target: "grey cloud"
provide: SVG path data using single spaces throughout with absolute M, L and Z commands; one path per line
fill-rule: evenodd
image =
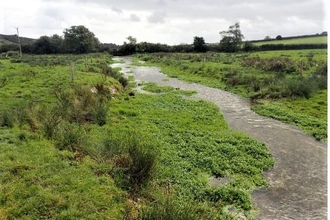
M 114 0 L 110 1 L 106 0 L 73 0 L 79 3 L 85 3 L 107 5 L 110 7 L 114 6 L 122 12 L 122 10 L 141 11 L 166 11 L 169 18 L 197 19 L 214 18 L 225 18 L 231 21 L 237 20 L 237 18 L 241 18 L 252 19 L 257 16 L 260 16 L 274 20 L 280 17 L 288 17 L 293 15 L 305 18 L 319 20 L 324 18 L 324 4 L 323 0 L 251 0 L 247 1 L 217 0 L 205 0 L 201 1 L 189 0 L 124 0 Z M 45 0 L 48 1 L 56 1 L 54 0 Z M 151 18 L 153 21 L 152 17 L 157 17 L 152 15 Z
M 141 21 L 140 17 L 135 14 L 130 14 L 130 20 L 133 22 L 140 22 Z
M 165 23 L 165 19 L 166 15 L 164 12 L 154 12 L 147 18 L 148 22 L 153 23 Z
M 247 40 L 261 39 L 268 35 L 274 37 L 278 34 L 285 36 L 301 34 L 311 34 L 323 31 L 325 19 L 325 0 L 223 0 L 205 0 L 201 1 L 191 0 L 110 0 L 40 0 L 49 9 L 42 12 L 45 14 L 37 14 L 42 17 L 36 21 L 38 21 L 44 17 L 49 17 L 55 19 L 64 19 L 69 26 L 74 22 L 81 21 L 81 17 L 85 17 L 84 21 L 88 24 L 94 19 L 96 23 L 104 24 L 106 31 L 110 26 L 119 30 L 117 35 L 123 35 L 121 39 L 130 34 L 126 30 L 130 27 L 138 24 L 131 22 L 140 22 L 141 28 L 141 35 L 138 39 L 146 38 L 151 41 L 155 38 L 167 42 L 177 41 L 177 43 L 184 42 L 191 43 L 193 36 L 202 36 L 209 41 L 218 41 L 220 38 L 219 31 L 227 30 L 229 26 L 238 21 L 241 23 L 241 28 Z M 155 24 L 164 24 L 154 29 L 143 29 L 150 28 L 150 25 L 144 25 L 143 22 Z M 159 31 L 160 27 L 168 32 L 168 35 L 162 35 Z M 53 23 L 51 19 L 45 19 L 45 23 Z M 73 4 L 78 8 L 74 8 L 67 6 Z M 126 12 L 125 16 L 117 16 L 125 13 Z M 110 11 L 114 13 L 106 13 Z
M 120 9 L 113 6 L 111 9 L 113 11 L 119 14 L 123 14 L 123 11 Z

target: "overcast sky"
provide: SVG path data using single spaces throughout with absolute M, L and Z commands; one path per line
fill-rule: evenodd
M 192 43 L 194 36 L 204 37 L 205 41 L 209 43 L 219 42 L 221 38 L 219 32 L 225 30 L 236 22 L 240 23 L 242 32 L 247 40 L 263 39 L 266 35 L 274 38 L 278 35 L 287 36 L 322 33 L 328 29 L 327 6 L 327 0 L 206 0 L 85 0 L 1 0 L 0 9 L 0 34 L 16 34 L 15 27 L 19 27 L 20 35 L 26 37 L 38 38 L 43 35 L 63 34 L 63 30 L 74 25 L 83 25 L 93 32 L 102 43 L 111 43 L 122 44 L 129 35 L 136 37 L 138 42 L 147 41 L 147 42 L 173 44 Z

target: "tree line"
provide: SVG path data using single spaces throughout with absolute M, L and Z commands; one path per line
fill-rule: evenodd
M 220 34 L 222 38 L 219 45 L 211 46 L 206 44 L 203 37 L 194 36 L 192 44 L 184 44 L 172 46 L 169 46 L 165 44 L 157 44 L 149 43 L 145 42 L 137 43 L 136 39 L 131 36 L 127 38 L 128 42 L 124 42 L 124 44 L 120 46 L 118 50 L 114 51 L 114 55 L 127 55 L 135 53 L 142 53 L 165 52 L 205 52 L 213 50 L 220 52 L 238 52 L 241 48 L 244 36 L 241 31 L 239 23 L 235 23 L 234 25 L 230 26 L 227 31 L 221 31 Z
M 194 52 L 205 52 L 209 51 L 218 52 L 237 52 L 242 51 L 246 52 L 255 51 L 278 50 L 301 49 L 320 49 L 327 48 L 327 44 L 308 44 L 290 45 L 278 44 L 274 45 L 268 44 L 257 46 L 250 41 L 243 42 L 244 36 L 241 31 L 239 23 L 235 23 L 234 25 L 229 26 L 228 30 L 219 32 L 221 39 L 218 44 L 206 44 L 203 37 L 194 36 L 192 44 L 183 44 L 171 46 L 166 44 L 143 42 L 137 43 L 137 39 L 131 36 L 127 37 L 127 42 L 125 41 L 122 45 L 118 46 L 114 44 L 102 44 L 89 29 L 82 25 L 69 28 L 65 29 L 62 36 L 55 34 L 51 36 L 43 36 L 31 43 L 22 44 L 22 53 L 41 54 L 55 54 L 70 53 L 75 54 L 99 52 L 106 52 L 111 53 L 114 55 L 128 55 L 136 53 L 177 52 L 183 52 L 187 53 Z M 13 51 L 18 51 L 18 44 L 4 44 L 0 46 L 0 52 Z
M 59 54 L 68 53 L 77 54 L 99 52 L 107 51 L 109 52 L 118 46 L 114 44 L 102 44 L 89 29 L 82 25 L 77 26 L 72 26 L 69 28 L 65 29 L 62 36 L 55 34 L 51 36 L 42 36 L 33 42 L 31 43 L 25 43 L 21 44 L 23 53 L 39 54 Z M 18 51 L 18 44 L 4 44 L 0 46 L 0 52 L 14 51 Z

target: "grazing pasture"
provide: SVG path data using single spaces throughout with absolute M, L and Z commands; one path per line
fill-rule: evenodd
M 54 56 L 38 55 L 25 56 L 21 59 L 0 59 L 0 182 L 1 187 L 0 202 L 0 217 L 6 219 L 182 219 L 231 219 L 235 216 L 254 218 L 256 211 L 251 201 L 251 193 L 254 189 L 268 186 L 261 173 L 271 167 L 274 162 L 265 145 L 243 134 L 230 130 L 215 104 L 209 102 L 188 100 L 182 97 L 192 95 L 194 91 L 183 91 L 168 87 L 164 88 L 153 84 L 145 84 L 144 89 L 155 94 L 138 94 L 130 89 L 134 82 L 129 82 L 116 70 L 109 67 L 111 56 L 104 54 L 92 54 L 88 55 L 58 55 Z M 216 181 L 219 187 L 213 186 Z
M 318 36 L 314 37 L 298 38 L 290 39 L 274 40 L 266 41 L 254 42 L 253 44 L 257 46 L 260 46 L 266 44 L 327 44 L 327 36 Z
M 258 113 L 284 121 L 298 126 L 305 132 L 314 136 L 316 139 L 325 141 L 327 138 L 327 70 L 327 50 L 297 50 L 295 51 L 274 51 L 230 54 L 220 53 L 189 54 L 185 53 L 175 53 L 141 54 L 136 56 L 136 58 L 148 62 L 142 65 L 151 65 L 160 66 L 163 72 L 172 77 L 176 77 L 191 82 L 200 83 L 205 85 L 230 91 L 250 99 L 254 105 L 253 108 Z

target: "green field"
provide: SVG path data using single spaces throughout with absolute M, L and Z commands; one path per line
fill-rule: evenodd
M 223 89 L 233 92 L 250 99 L 252 103 L 257 104 L 252 107 L 258 113 L 284 121 L 298 126 L 305 132 L 315 137 L 316 139 L 326 141 L 327 137 L 327 50 L 298 50 L 294 51 L 273 51 L 233 54 L 217 53 L 195 54 L 166 54 L 140 55 L 136 57 L 148 62 L 145 65 L 153 65 L 161 67 L 162 71 L 170 76 L 191 82 L 200 83 L 211 87 Z
M 195 101 L 184 99 L 182 95 L 193 95 L 194 91 L 178 91 L 169 87 L 160 87 L 154 84 L 145 84 L 145 89 L 158 95 L 136 94 L 128 87 L 134 82 L 128 83 L 119 73 L 108 67 L 112 57 L 105 54 L 93 54 L 89 55 L 24 56 L 22 60 L 0 59 L 0 183 L 1 187 L 0 202 L 0 219 L 188 219 L 231 219 L 239 215 L 253 220 L 256 210 L 251 201 L 251 193 L 253 189 L 265 187 L 267 183 L 263 177 L 263 171 L 272 167 L 274 162 L 265 145 L 243 134 L 230 130 L 215 104 L 203 101 Z M 214 187 L 209 183 L 209 178 L 218 178 L 225 183 L 219 187 Z
M 270 41 L 254 42 L 253 44 L 257 46 L 260 46 L 266 44 L 327 44 L 327 36 L 319 36 L 317 37 L 312 37 L 300 38 L 292 39 L 274 40 Z
M 5 39 L 0 39 L 0 45 L 7 44 L 12 44 L 12 42 Z

